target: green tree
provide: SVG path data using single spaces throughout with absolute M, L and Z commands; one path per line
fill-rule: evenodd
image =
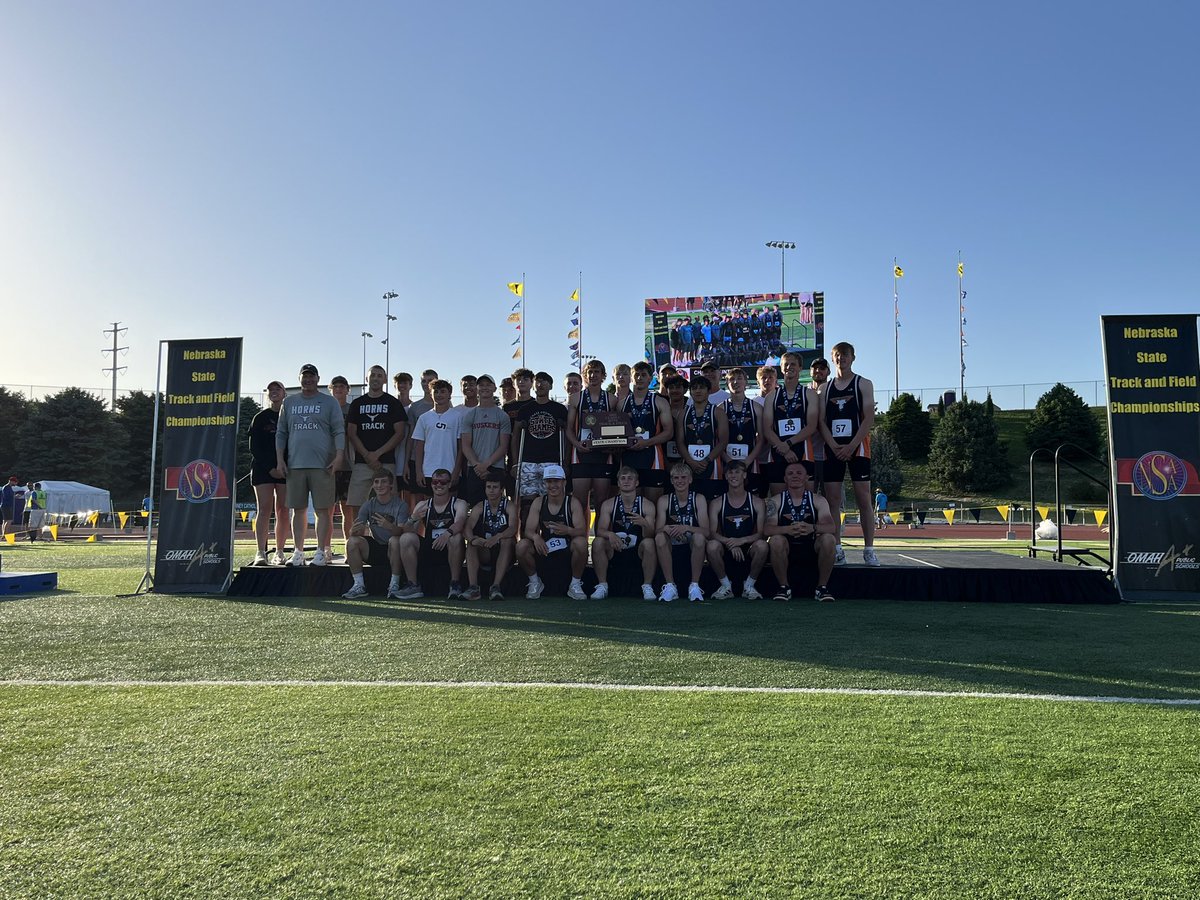
M 871 477 L 873 486 L 881 489 L 890 497 L 897 496 L 903 485 L 903 475 L 901 469 L 901 454 L 897 444 L 886 430 L 875 428 L 871 434 Z
M 255 501 L 254 490 L 249 477 L 252 464 L 252 457 L 249 450 L 249 430 L 252 419 L 262 408 L 253 398 L 244 396 L 240 399 L 237 446 L 237 469 L 238 485 L 236 495 L 236 503 L 251 503 Z
M 1058 382 L 1038 400 L 1026 429 L 1026 440 L 1031 451 L 1037 448 L 1045 448 L 1053 452 L 1063 443 L 1072 443 L 1091 453 L 1098 453 L 1101 445 L 1100 431 L 1096 421 L 1082 397 L 1064 384 Z
M 6 480 L 9 475 L 16 474 L 25 481 L 37 476 L 24 477 L 17 471 L 20 467 L 17 449 L 17 437 L 21 428 L 27 420 L 30 404 L 21 392 L 10 392 L 6 387 L 0 387 L 0 479 Z
M 115 420 L 125 433 L 127 450 L 127 465 L 124 471 L 124 481 L 117 489 L 120 498 L 113 501 L 126 508 L 140 508 L 140 502 L 149 490 L 152 452 L 151 436 L 154 429 L 154 417 L 155 401 L 154 394 L 141 391 L 134 391 L 129 395 L 117 398 L 117 410 Z M 160 417 L 155 456 L 157 468 L 162 472 L 162 443 L 165 425 L 162 413 L 162 395 L 160 394 Z M 155 475 L 156 490 L 161 490 L 161 475 Z
M 126 465 L 127 436 L 100 399 L 79 388 L 71 387 L 32 405 L 27 421 L 18 432 L 18 453 L 32 480 L 73 480 L 112 490 L 123 482 Z
M 971 401 L 962 401 L 949 406 L 939 421 L 933 437 L 929 458 L 929 474 L 942 489 L 948 491 L 985 491 L 1007 484 L 1010 474 L 1005 445 L 999 438 L 994 418 L 988 414 L 987 405 Z
M 886 414 L 881 417 L 880 428 L 885 431 L 895 444 L 901 457 L 908 460 L 923 458 L 928 454 L 932 438 L 933 424 L 929 414 L 922 410 L 919 402 L 915 396 L 910 393 L 900 393 L 891 403 Z

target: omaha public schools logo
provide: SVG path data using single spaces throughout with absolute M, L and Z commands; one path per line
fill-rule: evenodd
M 203 503 L 215 499 L 226 498 L 230 496 L 227 480 L 223 471 L 209 460 L 196 459 L 182 467 L 166 469 L 165 488 L 176 492 L 177 498 L 192 503 Z
M 1132 479 L 1136 492 L 1151 500 L 1169 500 L 1183 492 L 1188 482 L 1187 466 L 1180 457 L 1165 451 L 1152 451 L 1142 455 L 1133 465 Z
M 1192 570 L 1200 569 L 1200 563 L 1193 554 L 1193 544 L 1187 544 L 1178 552 L 1173 544 L 1167 551 L 1131 551 L 1126 553 L 1123 561 L 1126 566 L 1139 566 L 1153 568 L 1155 578 L 1165 571 Z

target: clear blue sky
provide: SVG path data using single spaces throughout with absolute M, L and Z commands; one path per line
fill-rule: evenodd
M 612 364 L 641 357 L 644 297 L 778 290 L 780 256 L 763 243 L 789 239 L 788 289 L 826 291 L 828 343 L 848 338 L 880 391 L 893 389 L 892 257 L 900 258 L 901 389 L 958 386 L 956 253 L 966 261 L 968 385 L 1102 378 L 1100 313 L 1197 311 L 1197 108 L 1199 8 L 1189 3 L 923 3 L 517 3 L 401 4 L 4 2 L 0 54 L 0 277 L 6 337 L 0 384 L 106 386 L 103 329 L 120 320 L 128 329 L 121 388 L 153 388 L 160 339 L 244 335 L 243 390 L 255 392 L 276 376 L 291 384 L 304 361 L 355 380 L 362 363 L 362 330 L 373 332 L 367 362 L 383 361 L 384 291 L 396 290 L 391 369 L 511 372 L 508 282 L 528 273 L 527 364 L 561 375 L 568 367 L 569 295 L 583 271 L 585 351 Z

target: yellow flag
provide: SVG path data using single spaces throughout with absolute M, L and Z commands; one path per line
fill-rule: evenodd
M 888 514 L 893 524 L 898 524 L 901 518 L 902 513 L 898 511 L 894 512 L 889 512 Z
M 123 529 L 128 521 L 131 514 L 124 512 L 118 513 L 119 526 Z
M 840 520 L 843 525 L 844 525 L 846 514 L 844 511 L 840 513 Z
M 1050 508 L 1047 506 L 1040 506 L 1036 509 L 1043 520 L 1047 519 Z
M 957 265 L 957 271 L 960 278 L 964 275 L 964 264 L 960 261 Z
M 140 517 L 145 518 L 149 516 L 149 512 L 146 510 L 140 510 L 138 514 L 139 514 Z
M 15 545 L 15 540 L 16 536 L 14 532 L 9 532 L 4 535 L 5 541 L 10 545 Z
M 50 525 L 51 540 L 57 541 L 59 528 L 58 524 L 54 524 Z
M 242 522 L 244 523 L 248 520 L 249 512 L 245 510 L 240 511 L 240 517 Z
M 1094 512 L 1097 526 L 1102 526 L 1107 515 L 1108 509 L 1096 509 Z
M 577 287 L 572 293 L 569 299 L 572 301 L 579 301 L 579 290 Z
M 508 283 L 507 287 L 512 293 L 519 297 L 523 297 L 524 289 L 523 282 L 515 282 L 511 283 Z
M 517 359 L 521 358 L 521 349 L 519 346 L 514 352 L 511 358 L 513 359 Z
M 1003 521 L 1007 522 L 1009 518 L 1009 514 L 1010 508 L 1008 505 L 999 505 L 995 507 L 1001 516 Z
M 567 335 L 568 339 L 576 339 L 580 337 L 580 329 L 577 327 L 570 331 Z
M 87 538 L 85 542 L 97 542 L 97 536 L 96 534 L 92 534 Z
M 520 312 L 514 312 L 509 314 L 507 321 L 510 323 L 520 323 L 522 317 Z
M 894 274 L 896 278 L 904 277 L 904 271 L 900 266 L 896 265 L 894 268 Z
M 956 509 L 943 509 L 942 511 L 949 525 L 953 525 L 954 520 L 956 512 Z
M 98 512 L 94 512 L 89 515 L 87 520 L 87 524 L 92 527 L 96 527 L 98 520 Z

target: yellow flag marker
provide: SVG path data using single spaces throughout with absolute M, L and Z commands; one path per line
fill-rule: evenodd
M 1108 509 L 1096 509 L 1094 512 L 1097 526 L 1102 526 L 1107 515 Z
M 249 515 L 249 511 L 244 510 L 240 512 L 241 520 L 243 523 L 247 521 Z
M 15 533 L 9 532 L 4 535 L 5 541 L 10 545 L 15 545 Z
M 1010 509 L 1009 505 L 999 505 L 995 507 L 1001 516 L 1003 521 L 1007 522 L 1009 519 L 1009 515 Z
M 948 523 L 952 525 L 954 521 L 956 510 L 954 509 L 943 509 L 942 511 Z
M 524 291 L 524 286 L 523 282 L 515 282 L 513 283 L 508 283 L 507 286 L 510 291 L 517 296 L 523 297 Z
M 118 513 L 119 526 L 123 529 L 130 518 L 130 514 L 125 512 Z
M 840 513 L 840 518 L 841 524 L 845 525 L 844 524 L 846 516 L 846 511 L 845 513 L 844 511 Z
M 901 519 L 902 513 L 898 511 L 888 513 L 889 517 L 890 517 L 893 524 L 897 524 Z
M 1040 506 L 1036 509 L 1043 520 L 1048 518 L 1049 508 L 1048 506 Z
M 59 526 L 56 524 L 52 524 L 50 527 L 50 531 L 52 540 L 57 541 L 58 537 L 58 532 Z
M 97 542 L 97 536 L 96 534 L 92 534 L 87 538 L 85 542 Z

